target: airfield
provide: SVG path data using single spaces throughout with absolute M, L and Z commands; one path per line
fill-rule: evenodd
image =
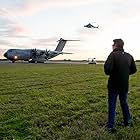
M 119 103 L 117 103 L 116 118 L 116 125 L 115 125 L 117 132 L 114 134 L 107 133 L 104 128 L 107 118 L 107 90 L 106 86 L 108 77 L 104 73 L 103 68 L 103 64 L 94 65 L 90 65 L 86 62 L 55 61 L 44 64 L 40 63 L 37 64 L 25 62 L 20 62 L 12 63 L 9 61 L 1 61 L 0 64 L 0 130 L 0 139 L 8 140 L 11 139 L 20 140 L 37 139 L 44 140 L 42 139 L 53 140 L 91 140 L 95 139 L 114 140 L 122 139 L 135 140 L 140 138 L 140 86 L 139 87 L 140 79 L 140 66 L 136 66 L 138 70 L 136 74 L 130 77 L 129 103 L 134 125 L 132 128 L 123 127 L 122 123 L 122 115 Z
M 44 63 L 40 63 L 43 64 L 88 64 L 88 62 L 84 61 L 71 61 L 57 60 L 52 60 L 50 61 L 51 60 L 47 61 Z M 10 61 L 11 60 L 6 60 L 4 61 L 0 61 L 0 64 L 12 64 L 10 63 L 15 64 Z M 17 61 L 15 63 L 17 64 L 24 63 L 22 64 L 27 63 L 29 62 L 25 61 Z M 33 63 L 28 63 L 31 64 L 35 64 Z
M 49 60 L 44 63 L 40 63 L 43 64 L 89 64 L 89 61 L 87 60 Z M 9 60 L 0 60 L 0 65 L 3 64 L 13 64 L 15 63 L 13 63 Z M 29 62 L 26 61 L 16 61 L 15 64 L 21 64 L 23 63 L 24 64 Z M 96 64 L 104 64 L 104 61 L 97 61 Z M 30 64 L 34 64 L 35 63 L 28 63 Z

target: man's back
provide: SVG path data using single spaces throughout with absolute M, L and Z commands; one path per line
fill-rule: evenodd
M 129 75 L 134 73 L 136 72 L 136 68 L 135 63 L 133 57 L 129 54 L 123 51 L 123 49 L 119 49 L 117 48 L 115 49 L 114 49 L 112 53 L 109 56 L 105 63 L 104 68 L 106 74 L 109 75 L 110 75 L 108 83 L 108 88 L 110 89 L 114 89 L 120 92 L 124 92 L 128 91 L 128 83 Z

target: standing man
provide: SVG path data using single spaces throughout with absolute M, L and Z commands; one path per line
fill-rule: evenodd
M 123 114 L 124 126 L 131 126 L 132 124 L 131 116 L 130 116 L 128 104 L 127 100 L 129 83 L 129 75 L 133 74 L 137 71 L 135 63 L 133 57 L 129 54 L 125 52 L 124 53 L 123 45 L 124 47 L 124 43 L 122 39 L 115 39 L 113 40 L 114 44 L 112 46 L 113 51 L 111 52 L 106 61 L 104 65 L 104 71 L 106 75 L 109 75 L 108 83 L 107 88 L 108 86 L 108 121 L 106 125 L 106 127 L 109 132 L 113 132 L 114 128 L 113 130 L 115 115 L 116 103 L 117 97 L 119 94 L 119 98 L 122 111 Z

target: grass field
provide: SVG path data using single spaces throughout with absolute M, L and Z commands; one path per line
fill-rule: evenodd
M 107 92 L 106 85 L 108 77 L 104 74 L 103 69 L 103 65 L 85 65 L 55 64 L 19 64 L 14 64 L 0 65 L 0 140 L 92 140 L 96 139 L 107 140 L 122 140 L 139 140 L 140 138 L 140 66 L 137 67 L 138 71 L 134 76 L 130 76 L 130 81 L 129 100 L 130 109 L 133 119 L 134 127 L 130 128 L 124 128 L 121 123 L 122 117 L 119 101 L 117 102 L 116 117 L 116 123 L 115 127 L 118 131 L 114 134 L 108 134 L 104 129 L 105 124 L 107 119 Z

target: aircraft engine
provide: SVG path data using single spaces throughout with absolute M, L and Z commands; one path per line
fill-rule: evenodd
M 47 48 L 45 52 L 46 57 L 48 57 L 50 53 L 50 49 L 48 52 L 47 50 Z

